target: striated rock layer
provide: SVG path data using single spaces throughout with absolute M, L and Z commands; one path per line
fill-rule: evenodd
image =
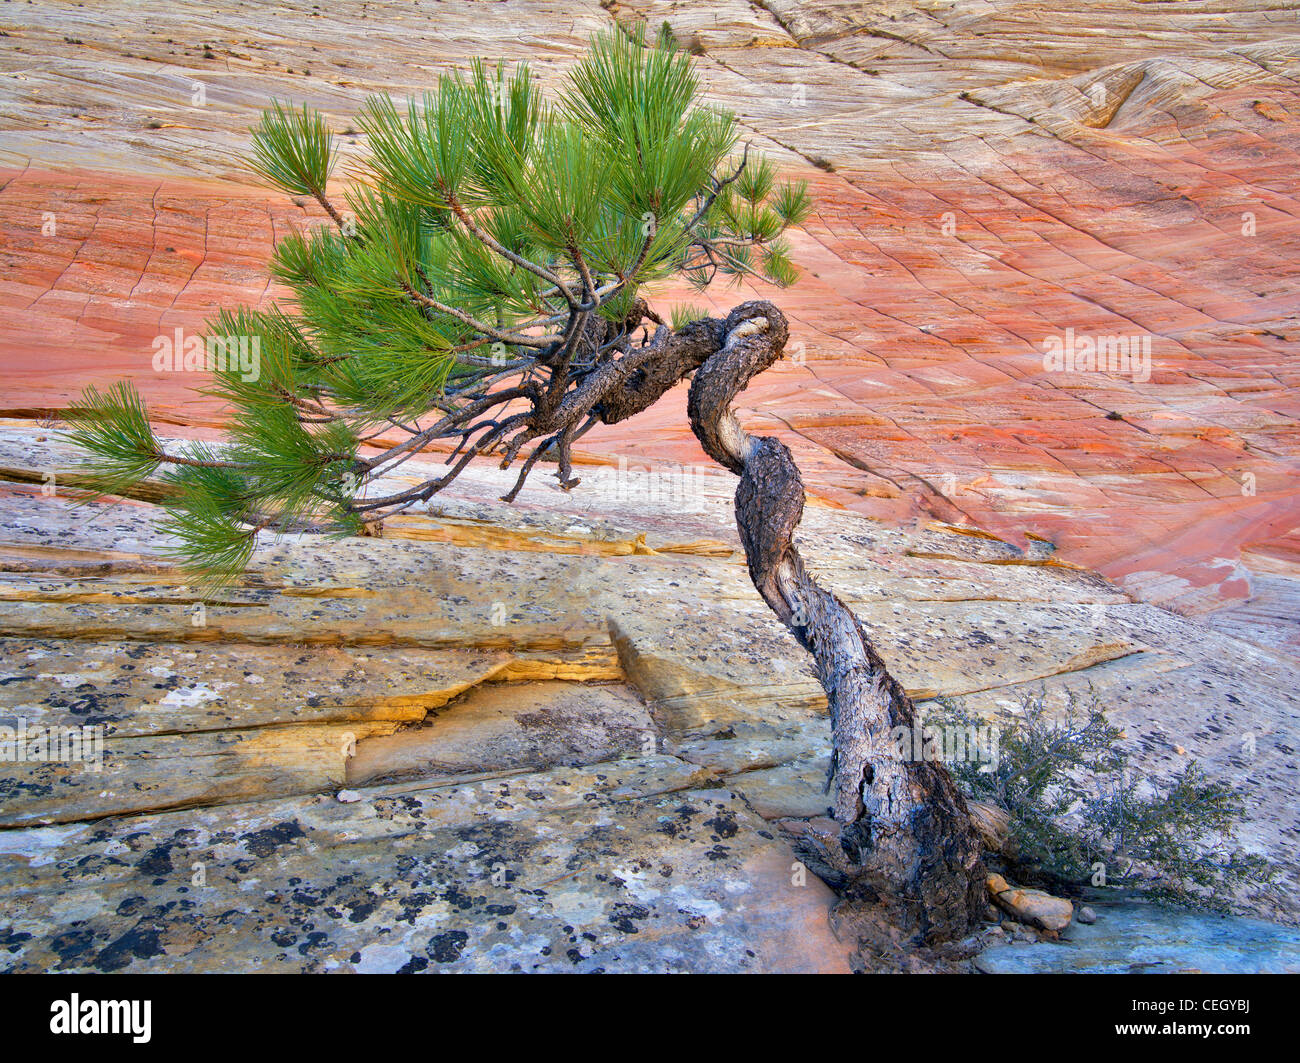
M 915 699 L 955 695 L 993 719 L 1031 690 L 1099 692 L 1147 771 L 1163 778 L 1191 757 L 1249 792 L 1245 844 L 1281 865 L 1279 890 L 1241 899 L 1260 914 L 1294 923 L 1300 579 L 1297 312 L 1300 24 L 1289 0 L 1202 2 L 609 2 L 371 3 L 335 9 L 226 3 L 4 5 L 0 24 L 0 413 L 19 419 L 0 435 L 1 721 L 103 727 L 103 770 L 29 762 L 0 771 L 0 965 L 7 969 L 497 969 L 846 970 L 851 949 L 828 929 L 829 892 L 797 867 L 788 843 L 825 814 L 826 704 L 800 651 L 752 592 L 730 519 L 731 478 L 711 474 L 686 424 L 684 389 L 630 423 L 587 435 L 580 489 L 563 496 L 539 473 L 514 510 L 495 504 L 508 474 L 478 469 L 426 513 L 391 522 L 384 541 L 267 543 L 241 587 L 203 607 L 167 558 L 151 500 L 75 508 L 39 486 L 77 460 L 53 429 L 30 427 L 91 383 L 133 377 L 161 423 L 214 436 L 224 418 L 188 374 L 152 371 L 153 339 L 198 327 L 216 307 L 275 298 L 265 267 L 275 237 L 323 215 L 254 186 L 236 162 L 258 111 L 272 95 L 310 101 L 328 112 L 349 157 L 365 147 L 350 123 L 368 91 L 413 91 L 475 54 L 532 62 L 552 84 L 594 31 L 619 18 L 665 23 L 696 53 L 709 96 L 736 111 L 757 145 L 811 183 L 818 211 L 793 241 L 804 278 L 777 298 L 791 320 L 791 354 L 743 394 L 745 426 L 789 443 L 815 496 L 801 532 L 819 574 L 852 604 Z M 1047 365 L 1046 351 L 1122 340 L 1142 357 L 1126 370 Z M 751 295 L 748 287 L 701 296 L 668 289 L 661 296 L 725 308 Z
M 140 501 L 84 502 L 72 488 L 48 493 L 18 474 L 69 468 L 77 456 L 59 434 L 0 426 L 5 518 L 0 523 L 0 725 L 93 730 L 79 757 L 0 762 L 0 970 L 521 970 L 838 971 L 863 962 L 833 931 L 831 891 L 795 858 L 800 838 L 825 826 L 830 734 L 825 698 L 804 652 L 753 591 L 732 518 L 733 477 L 720 473 L 674 481 L 594 467 L 573 495 L 535 480 L 512 507 L 497 501 L 514 474 L 474 467 L 428 510 L 387 521 L 382 539 L 265 538 L 244 578 L 218 599 L 202 603 L 170 560 L 159 507 Z M 1249 911 L 1293 923 L 1300 895 L 1295 743 L 1300 672 L 1285 656 L 1129 598 L 1097 575 L 937 521 L 911 533 L 823 504 L 808 506 L 799 536 L 819 577 L 846 599 L 918 704 L 955 695 L 994 724 L 1012 721 L 1022 696 L 1045 688 L 1052 707 L 1093 690 L 1125 733 L 1136 765 L 1152 779 L 1166 779 L 1195 757 L 1211 776 L 1244 788 L 1248 810 L 1241 841 L 1278 866 L 1278 884 L 1237 898 Z
M 504 3 L 376 3 L 326 13 L 305 2 L 271 10 L 252 3 L 128 5 L 98 11 L 68 3 L 11 4 L 0 15 L 0 167 L 0 320 L 6 409 L 58 409 L 87 382 L 135 377 L 163 420 L 218 424 L 222 412 L 193 397 L 186 376 L 151 371 L 153 337 L 199 326 L 216 306 L 271 299 L 264 263 L 276 234 L 320 219 L 316 205 L 286 203 L 252 187 L 236 161 L 258 109 L 272 95 L 312 101 L 332 116 L 348 157 L 365 148 L 350 121 L 367 91 L 414 91 L 474 54 L 532 62 L 552 84 L 589 35 L 615 18 L 665 23 L 696 53 L 710 98 L 735 109 L 757 144 L 813 183 L 818 212 L 794 242 L 805 279 L 779 297 L 791 320 L 795 358 L 746 392 L 754 425 L 795 445 L 811 489 L 852 509 L 904 523 L 929 516 L 1047 540 L 1067 558 L 1106 573 L 1139 598 L 1214 617 L 1212 624 L 1295 655 L 1300 649 L 1298 568 L 1296 294 L 1299 24 L 1289 0 L 1148 3 L 1038 2 L 623 2 L 514 0 Z M 585 438 L 588 460 L 702 461 L 677 399 L 625 426 Z M 1044 343 L 1069 336 L 1149 345 L 1149 371 L 1045 370 Z M 713 307 L 740 299 L 718 291 Z

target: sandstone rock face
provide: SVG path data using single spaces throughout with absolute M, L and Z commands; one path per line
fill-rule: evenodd
M 375 1 L 335 10 L 179 2 L 136 11 L 36 2 L 0 10 L 0 382 L 10 426 L 0 432 L 0 722 L 103 728 L 102 769 L 57 762 L 0 763 L 0 968 L 19 970 L 464 969 L 846 970 L 850 948 L 827 929 L 828 891 L 798 870 L 785 840 L 825 813 L 826 705 L 804 656 L 749 586 L 731 519 L 731 478 L 705 467 L 676 393 L 632 422 L 586 435 L 582 486 L 565 496 L 538 473 L 514 509 L 496 504 L 508 474 L 476 469 L 429 510 L 388 523 L 382 540 L 265 542 L 245 582 L 205 608 L 166 556 L 156 496 L 73 509 L 66 471 L 78 460 L 47 422 L 87 383 L 132 377 L 161 423 L 212 437 L 224 419 L 191 374 L 152 371 L 154 337 L 197 329 L 216 307 L 274 299 L 265 264 L 276 237 L 323 216 L 254 186 L 236 163 L 258 111 L 272 95 L 310 101 L 328 113 L 348 159 L 366 147 L 351 125 L 366 93 L 414 91 L 474 55 L 531 61 L 550 84 L 612 16 L 664 23 L 695 52 L 709 96 L 735 110 L 756 144 L 811 184 L 818 211 L 793 241 L 804 279 L 778 297 L 792 324 L 791 356 L 743 393 L 745 425 L 790 444 L 814 496 L 801 531 L 812 564 L 868 624 L 890 666 L 918 700 L 954 694 L 991 720 L 1010 718 L 1022 693 L 1097 690 L 1145 769 L 1161 777 L 1193 757 L 1249 795 L 1244 841 L 1282 867 L 1278 893 L 1241 899 L 1265 917 L 1295 922 L 1300 589 L 1296 155 L 1299 28 L 1288 0 L 1201 3 L 766 0 L 442 4 Z M 1150 343 L 1150 372 L 1047 367 L 1050 341 Z M 751 293 L 661 293 L 723 310 Z
M 412 5 L 376 0 L 359 10 L 292 6 L 286 16 L 232 4 L 174 3 L 145 16 L 50 3 L 10 4 L 2 14 L 0 178 L 0 318 L 6 354 L 0 373 L 9 409 L 60 409 L 88 379 L 136 378 L 162 419 L 216 425 L 222 413 L 191 396 L 187 377 L 150 370 L 151 340 L 178 327 L 195 330 L 216 306 L 270 299 L 265 264 L 274 236 L 321 217 L 314 204 L 292 205 L 253 188 L 235 160 L 258 110 L 272 95 L 307 100 L 328 112 L 349 156 L 365 149 L 352 121 L 366 92 L 417 90 L 474 54 L 531 63 L 553 84 L 591 33 L 617 17 L 663 24 L 696 53 L 709 96 L 735 110 L 757 144 L 812 182 L 819 210 L 794 242 L 805 279 L 782 296 L 797 356 L 746 392 L 750 420 L 793 445 L 812 489 L 852 509 L 904 523 L 933 518 L 978 525 L 1016 543 L 1037 534 L 1067 560 L 1102 571 L 1140 599 L 1212 617 L 1217 628 L 1293 655 L 1300 651 L 1297 518 L 1296 271 L 1300 241 L 1293 160 L 1300 141 L 1294 87 L 1300 32 L 1289 0 L 1218 4 L 1016 0 L 974 5 L 939 1 L 651 0 Z M 588 460 L 702 461 L 677 401 L 585 440 Z M 1045 345 L 1065 340 L 1150 345 L 1149 373 L 1044 368 Z
M 58 430 L 0 426 L 0 467 L 11 469 L 0 530 L 0 725 L 98 729 L 101 760 L 0 762 L 0 966 L 13 970 L 848 970 L 854 942 L 837 940 L 826 918 L 833 894 L 797 860 L 789 844 L 825 817 L 830 725 L 808 658 L 752 591 L 733 524 L 730 477 L 714 472 L 676 481 L 594 466 L 570 495 L 536 477 L 512 507 L 496 501 L 513 474 L 473 468 L 429 509 L 390 521 L 382 539 L 267 538 L 242 582 L 203 607 L 168 556 L 155 503 L 82 500 L 74 488 L 42 493 L 40 469 L 71 470 L 79 458 Z M 958 695 L 993 722 L 1011 718 L 1020 691 L 1094 688 L 1128 731 L 1136 762 L 1158 777 L 1182 766 L 1172 742 L 1248 790 L 1247 842 L 1281 867 L 1279 892 L 1240 900 L 1271 919 L 1293 919 L 1300 888 L 1294 857 L 1298 779 L 1292 748 L 1300 674 L 1280 655 L 1129 598 L 1092 572 L 1029 557 L 1009 543 L 940 524 L 912 532 L 813 502 L 800 532 L 819 575 L 862 615 L 900 679 L 918 699 Z M 1247 760 L 1242 732 L 1258 736 Z

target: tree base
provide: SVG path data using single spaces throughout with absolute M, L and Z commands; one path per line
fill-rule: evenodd
M 958 940 L 968 935 L 977 924 L 988 917 L 989 907 L 985 885 L 986 873 L 978 850 L 971 851 L 962 837 L 939 843 L 921 858 L 902 864 L 895 847 L 877 849 L 861 847 L 866 829 L 862 824 L 844 825 L 830 819 L 783 822 L 797 857 L 841 896 L 842 902 L 860 911 L 870 911 L 882 940 L 895 938 L 910 948 Z

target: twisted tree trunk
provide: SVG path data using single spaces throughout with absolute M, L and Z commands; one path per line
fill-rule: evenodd
M 784 314 L 769 302 L 749 302 L 736 308 L 712 335 L 722 342 L 697 368 L 688 399 L 691 426 L 709 456 L 741 477 L 735 502 L 738 525 L 754 586 L 779 618 L 814 657 L 817 675 L 828 696 L 833 734 L 833 755 L 828 781 L 837 831 L 825 840 L 825 861 L 864 895 L 906 908 L 909 925 L 924 940 L 942 940 L 962 935 L 985 906 L 979 842 L 964 801 L 942 764 L 903 760 L 892 736 L 894 727 L 912 728 L 916 712 L 910 698 L 890 675 L 857 617 L 834 595 L 822 589 L 811 576 L 792 540 L 803 513 L 804 489 L 790 450 L 774 438 L 749 436 L 739 425 L 729 404 L 751 379 L 781 357 L 789 334 Z
M 753 583 L 771 608 L 812 655 L 830 706 L 834 750 L 828 781 L 835 827 L 814 836 L 816 869 L 847 883 L 850 892 L 879 903 L 890 932 L 900 928 L 926 941 L 960 937 L 985 909 L 981 846 L 965 803 L 941 763 L 905 760 L 893 739 L 896 727 L 912 732 L 917 711 L 887 670 L 854 612 L 813 580 L 792 540 L 803 513 L 805 491 L 789 449 L 772 437 L 753 438 L 741 429 L 729 405 L 750 380 L 781 357 L 789 334 L 785 316 L 770 302 L 756 301 L 738 306 L 726 319 L 704 318 L 674 331 L 660 323 L 649 341 L 596 365 L 556 408 L 543 411 L 528 431 L 529 438 L 553 432 L 563 445 L 583 417 L 613 425 L 647 409 L 680 381 L 694 372 L 687 409 L 693 430 L 711 458 L 740 476 L 735 512 Z M 649 310 L 639 302 L 626 321 L 591 323 L 586 345 L 592 352 L 641 325 Z M 560 445 L 560 481 L 570 487 L 568 450 Z

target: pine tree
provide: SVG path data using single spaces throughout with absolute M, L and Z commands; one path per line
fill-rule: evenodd
M 165 451 L 152 432 L 146 407 L 129 383 L 86 393 L 74 409 L 75 439 L 89 453 L 102 490 L 119 493 L 144 477 L 160 475 L 171 487 L 166 524 L 182 560 L 212 587 L 239 577 L 262 531 L 347 533 L 431 499 L 476 458 L 489 455 L 520 472 L 505 500 L 512 501 L 542 456 L 553 457 L 561 485 L 574 487 L 571 447 L 593 425 L 623 422 L 693 373 L 688 409 L 692 428 L 710 456 L 739 476 L 737 519 L 756 589 L 813 656 L 831 705 L 835 752 L 828 787 L 838 827 L 823 861 L 865 889 L 904 901 L 930 938 L 960 933 L 982 906 L 979 852 L 964 803 L 939 764 L 901 762 L 889 735 L 913 722 L 913 705 L 885 669 L 854 614 L 811 579 L 791 541 L 805 502 L 802 483 L 789 451 L 774 439 L 748 437 L 729 407 L 751 378 L 781 357 L 788 337 L 786 318 L 770 301 L 746 302 L 721 319 L 686 311 L 664 322 L 642 294 L 656 281 L 683 275 L 702 290 L 719 278 L 759 275 L 782 287 L 797 277 L 783 233 L 810 214 L 808 191 L 739 143 L 733 116 L 703 105 L 691 59 L 667 40 L 620 29 L 596 37 L 555 101 L 544 98 L 528 69 L 474 64 L 468 74 L 448 73 L 418 101 L 371 97 L 359 117 L 371 151 L 340 208 L 326 194 L 338 152 L 323 114 L 275 102 L 252 133 L 251 167 L 285 194 L 316 199 L 334 224 L 283 237 L 274 250 L 271 273 L 294 294 L 292 308 L 222 310 L 209 325 L 209 336 L 256 339 L 260 371 L 250 375 L 235 359 L 216 367 L 213 389 L 231 408 L 228 445 L 195 443 Z M 374 494 L 368 487 L 437 442 L 454 444 L 446 474 L 403 490 Z

